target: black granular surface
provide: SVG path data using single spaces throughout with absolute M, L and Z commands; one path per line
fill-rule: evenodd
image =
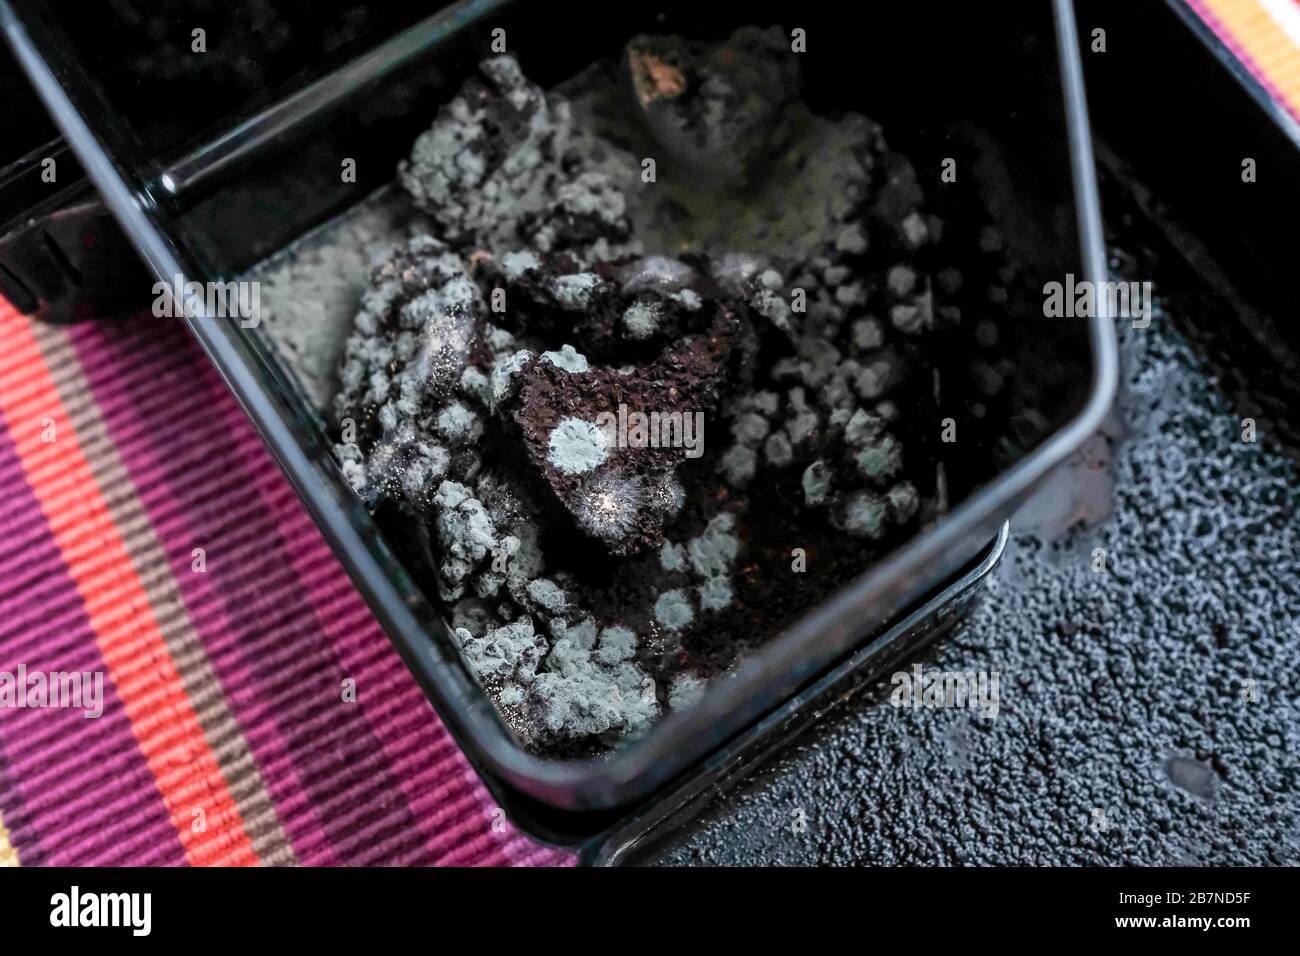
M 1294 865 L 1300 862 L 1297 753 L 1300 595 L 1300 523 L 1294 467 L 1269 439 L 1243 444 L 1241 420 L 1199 358 L 1171 328 L 1172 317 L 1158 315 L 1148 330 L 1122 330 L 1123 394 L 1115 426 L 1074 462 L 1075 475 L 1048 505 L 1099 522 L 1052 542 L 1037 534 L 1016 534 L 980 605 L 925 665 L 945 670 L 996 669 L 1001 675 L 999 715 L 990 721 L 956 709 L 906 710 L 863 699 L 811 733 L 661 856 L 665 864 Z M 1079 502 L 1078 489 L 1097 484 L 1095 464 L 1110 452 L 1114 498 Z M 1106 549 L 1107 574 L 1091 571 L 1096 548 Z

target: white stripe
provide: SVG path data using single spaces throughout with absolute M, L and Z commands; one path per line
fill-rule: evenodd
M 1295 46 L 1300 49 L 1300 7 L 1292 0 L 1257 0 L 1277 25 L 1281 27 Z

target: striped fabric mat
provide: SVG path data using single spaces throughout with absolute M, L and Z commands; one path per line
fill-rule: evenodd
M 1300 2 L 1296 0 L 1185 0 L 1196 14 L 1211 28 L 1265 89 L 1296 121 L 1300 123 Z
M 102 673 L 103 716 L 87 718 L 82 709 L 0 706 L 0 862 L 11 864 L 556 864 L 569 859 L 494 823 L 493 803 L 437 718 L 224 385 L 178 321 L 152 319 L 57 328 L 31 322 L 0 300 L 0 702 L 6 675 L 60 672 Z M 356 682 L 355 703 L 344 700 L 348 679 Z

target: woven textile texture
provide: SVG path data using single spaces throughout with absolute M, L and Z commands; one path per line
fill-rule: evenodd
M 31 321 L 0 300 L 0 704 L 0 820 L 0 864 L 233 865 L 564 864 L 570 859 L 493 823 L 495 806 L 391 646 L 231 395 L 179 321 L 153 319 L 54 327 Z M 102 675 L 102 716 L 86 717 L 86 707 L 13 706 L 18 679 L 30 705 L 50 673 Z M 355 681 L 355 703 L 344 698 L 346 680 Z M 76 700 L 65 684 L 60 701 Z M 90 676 L 81 703 L 93 696 Z

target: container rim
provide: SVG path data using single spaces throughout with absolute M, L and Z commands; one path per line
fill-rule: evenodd
M 753 720 L 758 688 L 788 697 L 858 636 L 873 632 L 893 618 L 921 590 L 950 576 L 997 533 L 1009 509 L 1097 429 L 1111 404 L 1118 382 L 1116 337 L 1105 309 L 1087 321 L 1092 363 L 1091 391 L 1079 412 L 1018 463 L 977 490 L 935 526 L 921 533 L 858 577 L 744 661 L 729 679 L 717 682 L 695 707 L 666 716 L 641 738 L 606 757 L 546 761 L 526 751 L 512 737 L 449 648 L 426 633 L 434 610 L 421 598 L 402 594 L 376 551 L 376 533 L 361 526 L 355 502 L 344 499 L 316 465 L 319 449 L 304 443 L 286 396 L 268 391 L 256 373 L 266 362 L 236 323 L 200 316 L 185 320 L 289 478 L 407 664 L 470 759 L 532 796 L 565 810 L 618 807 L 661 787 Z M 34 37 L 9 0 L 0 0 L 0 28 L 53 118 L 139 254 L 158 277 L 193 276 L 202 273 L 159 224 L 152 196 L 132 182 L 135 175 L 107 150 L 69 94 L 83 78 L 60 51 Z M 1079 49 L 1072 0 L 1052 0 L 1082 268 L 1091 282 L 1104 282 L 1107 272 Z M 710 742 L 701 750 L 682 746 L 690 738 Z

